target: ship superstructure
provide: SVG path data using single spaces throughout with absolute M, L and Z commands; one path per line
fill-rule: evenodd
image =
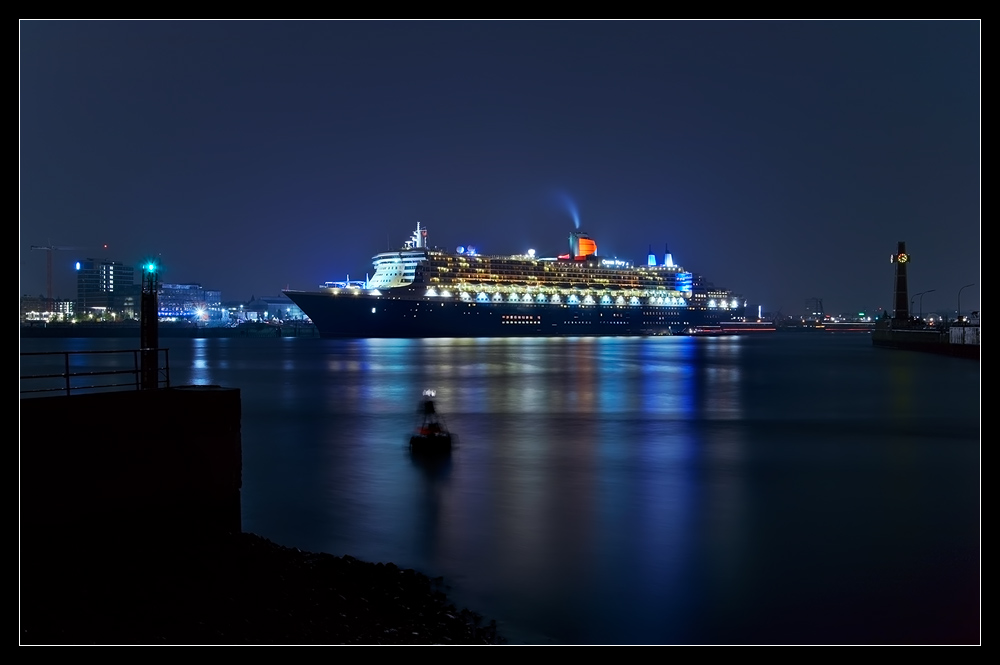
M 375 272 L 367 285 L 368 289 L 376 290 L 406 286 L 412 284 L 416 278 L 417 267 L 427 262 L 429 253 L 426 251 L 427 229 L 422 229 L 418 221 L 416 229 L 400 251 L 381 253 L 372 258 Z
M 711 287 L 699 276 L 675 265 L 668 252 L 663 265 L 634 266 L 630 262 L 598 256 L 596 242 L 585 233 L 574 232 L 569 237 L 570 252 L 554 258 L 537 258 L 533 252 L 513 256 L 484 255 L 460 247 L 455 253 L 428 246 L 426 229 L 419 226 L 401 249 L 374 255 L 375 275 L 362 286 L 323 288 L 317 292 L 286 291 L 287 295 L 316 323 L 323 337 L 509 336 L 514 335 L 612 334 L 617 335 L 676 332 L 688 328 L 742 319 L 746 303 L 730 291 Z

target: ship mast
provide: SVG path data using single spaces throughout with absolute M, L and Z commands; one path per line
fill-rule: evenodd
M 410 239 L 406 241 L 405 246 L 406 249 L 423 249 L 427 247 L 427 229 L 421 227 L 420 223 L 416 222 L 416 229 L 412 234 Z

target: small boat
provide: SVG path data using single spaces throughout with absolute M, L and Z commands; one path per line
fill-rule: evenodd
M 423 399 L 419 411 L 422 415 L 422 421 L 416 432 L 410 437 L 410 449 L 413 453 L 428 454 L 445 454 L 450 452 L 452 444 L 452 436 L 438 416 L 433 399 L 435 395 L 434 390 L 424 390 Z

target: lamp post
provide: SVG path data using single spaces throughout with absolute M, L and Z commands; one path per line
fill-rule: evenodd
M 912 318 L 913 303 L 917 298 L 922 296 L 922 295 L 927 292 L 921 292 L 913 295 L 910 300 L 910 305 L 909 309 L 910 315 Z
M 922 318 L 922 296 L 929 293 L 933 292 L 937 289 L 931 289 L 920 294 L 919 309 L 920 315 L 919 313 L 919 318 L 923 319 Z
M 967 284 L 958 290 L 958 320 L 961 321 L 962 319 L 962 291 L 963 291 L 971 286 L 975 286 L 975 284 Z

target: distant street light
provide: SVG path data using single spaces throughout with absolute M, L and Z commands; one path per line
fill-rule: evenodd
M 958 294 L 958 320 L 962 319 L 961 318 L 961 293 L 964 289 L 975 285 L 974 283 L 968 284 L 960 288 Z
M 920 312 L 919 316 L 922 320 L 922 296 L 929 293 L 933 292 L 937 289 L 931 289 L 920 294 L 920 303 L 919 308 L 920 306 Z
M 909 310 L 911 317 L 912 315 L 912 310 L 914 309 L 913 305 L 914 301 L 915 300 L 919 297 L 921 297 L 925 292 L 921 292 L 915 294 L 911 297 Z

